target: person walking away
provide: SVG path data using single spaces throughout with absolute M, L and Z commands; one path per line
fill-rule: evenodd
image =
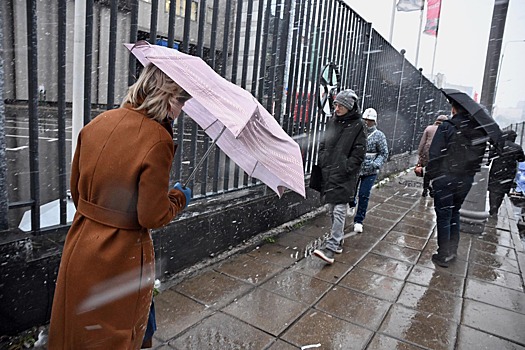
M 518 163 L 525 161 L 525 156 L 522 147 L 514 142 L 517 136 L 516 132 L 512 130 L 508 130 L 503 132 L 502 138 L 505 140 L 502 151 L 498 153 L 496 147 L 492 146 L 489 155 L 489 163 L 491 162 L 488 185 L 489 195 L 489 214 L 492 216 L 497 214 L 505 195 L 509 193 L 513 185 L 517 172 Z
M 185 102 L 191 97 L 172 80 L 155 66 L 151 64 L 146 66 L 135 84 L 131 86 L 120 108 L 103 112 L 81 130 L 72 163 L 70 189 L 77 210 L 71 227 L 66 237 L 59 270 L 52 308 L 49 335 L 49 349 L 140 349 L 143 340 L 151 304 L 155 277 L 153 241 L 149 230 L 166 225 L 190 203 L 191 190 L 177 183 L 169 189 L 169 176 L 174 153 L 172 124 Z
M 345 222 L 349 198 L 354 196 L 360 168 L 366 153 L 366 138 L 365 127 L 357 103 L 358 98 L 354 90 L 348 89 L 340 92 L 334 100 L 335 114 L 327 123 L 326 130 L 320 144 L 318 156 L 318 164 L 321 168 L 322 176 L 321 195 L 328 208 L 332 223 L 329 237 L 321 248 L 314 250 L 313 254 L 330 264 L 334 262 L 334 253 L 341 253 Z
M 380 169 L 387 160 L 389 151 L 386 138 L 383 132 L 377 129 L 377 114 L 376 110 L 372 108 L 368 108 L 364 112 L 362 117 L 365 122 L 367 129 L 367 151 L 363 162 L 360 171 L 356 190 L 350 201 L 348 212 L 349 216 L 354 215 L 356 204 L 356 199 L 355 192 L 358 194 L 357 211 L 354 220 L 353 231 L 359 233 L 363 232 L 363 222 L 366 216 L 370 194 Z
M 432 140 L 439 125 L 444 121 L 448 119 L 447 115 L 439 115 L 433 124 L 426 127 L 421 138 L 418 148 L 418 158 L 417 167 L 425 167 L 428 163 L 429 154 L 429 150 Z M 430 178 L 428 173 L 424 172 L 423 177 L 423 188 L 422 197 L 426 197 L 428 195 L 433 198 L 433 190 L 430 184 Z
M 438 252 L 432 255 L 432 261 L 442 267 L 449 267 L 449 262 L 457 257 L 457 252 L 460 236 L 460 209 L 472 185 L 475 173 L 480 171 L 481 165 L 485 151 L 487 138 L 477 122 L 469 118 L 469 114 L 459 105 L 452 100 L 452 118 L 439 125 L 429 149 L 429 161 L 426 169 L 431 179 L 434 192 L 434 207 L 436 214 Z

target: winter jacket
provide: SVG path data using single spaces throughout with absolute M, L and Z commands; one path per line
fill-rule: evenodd
M 349 198 L 354 197 L 360 168 L 365 156 L 366 150 L 366 138 L 365 127 L 360 114 L 356 112 L 350 112 L 343 116 L 334 116 L 328 121 L 324 137 L 320 143 L 318 163 L 322 170 L 323 177 L 321 195 L 324 195 L 325 203 L 338 204 L 348 203 Z
M 100 114 L 80 131 L 71 170 L 71 192 L 77 211 L 66 238 L 56 284 L 49 335 L 49 349 L 139 349 L 145 332 L 152 296 L 155 273 L 153 243 L 148 229 L 157 228 L 169 223 L 186 205 L 186 198 L 181 191 L 169 189 L 169 176 L 175 149 L 171 135 L 164 126 L 141 113 L 128 108 L 120 108 Z
M 517 172 L 518 162 L 522 162 L 525 161 L 525 156 L 521 146 L 511 141 L 506 140 L 502 151 L 500 155 L 498 155 L 495 148 L 491 148 L 489 158 L 492 164 L 490 169 L 489 176 L 488 190 L 492 192 L 508 193 L 512 187 Z
M 388 158 L 388 154 L 389 152 L 387 142 L 384 133 L 378 130 L 376 126 L 371 126 L 373 127 L 367 128 L 367 149 L 364 160 L 362 164 L 360 172 L 360 176 L 366 176 L 370 175 L 377 174 L 381 168 Z
M 429 149 L 433 138 L 439 125 L 434 124 L 426 127 L 421 138 L 418 149 L 418 164 L 424 167 L 428 164 L 429 154 Z
M 446 121 L 439 125 L 429 149 L 429 161 L 427 165 L 426 170 L 431 179 L 452 173 L 457 173 L 463 175 L 473 175 L 480 170 L 487 138 L 485 133 L 481 129 L 479 123 L 469 118 L 468 115 L 458 113 L 453 116 L 451 120 Z M 452 151 L 453 147 L 454 139 L 458 140 L 455 134 L 462 134 L 475 145 L 476 152 L 481 146 L 481 155 L 479 153 L 476 161 L 465 169 L 455 168 L 454 165 L 460 164 L 466 164 L 466 159 L 471 157 L 464 152 L 462 153 Z M 459 125 L 458 129 L 455 125 Z

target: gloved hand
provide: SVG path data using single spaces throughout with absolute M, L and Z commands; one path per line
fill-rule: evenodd
M 176 189 L 180 191 L 185 195 L 186 199 L 186 207 L 188 206 L 191 200 L 191 197 L 192 193 L 191 189 L 187 187 L 183 187 L 178 181 L 174 186 L 174 189 Z

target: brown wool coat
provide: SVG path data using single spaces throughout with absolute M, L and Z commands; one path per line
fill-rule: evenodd
M 81 130 L 72 164 L 71 179 L 71 192 L 77 211 L 74 220 L 66 238 L 55 291 L 49 335 L 49 349 L 123 349 L 139 349 L 144 335 L 152 296 L 154 277 L 154 251 L 149 229 L 158 228 L 170 222 L 186 205 L 186 199 L 182 192 L 170 188 L 169 175 L 174 153 L 174 147 L 171 135 L 162 125 L 140 113 L 127 108 L 105 111 Z

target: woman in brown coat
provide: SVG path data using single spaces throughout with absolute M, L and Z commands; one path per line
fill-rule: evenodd
M 154 251 L 149 229 L 157 228 L 167 224 L 190 203 L 191 191 L 178 185 L 176 189 L 169 189 L 169 175 L 174 153 L 171 125 L 172 120 L 177 117 L 189 95 L 154 65 L 146 67 L 136 83 L 131 86 L 121 108 L 102 113 L 81 130 L 72 164 L 71 179 L 71 192 L 77 211 L 65 242 L 54 298 L 49 335 L 49 349 L 139 349 L 143 339 L 152 297 L 154 278 Z
M 423 133 L 418 149 L 418 162 L 416 167 L 420 167 L 424 168 L 428 164 L 429 158 L 429 149 L 433 138 L 439 125 L 444 121 L 448 119 L 446 115 L 439 115 L 435 121 L 434 124 L 427 126 Z M 428 193 L 433 198 L 433 191 L 430 185 L 430 177 L 425 173 L 423 176 L 423 189 L 422 196 L 426 197 Z

